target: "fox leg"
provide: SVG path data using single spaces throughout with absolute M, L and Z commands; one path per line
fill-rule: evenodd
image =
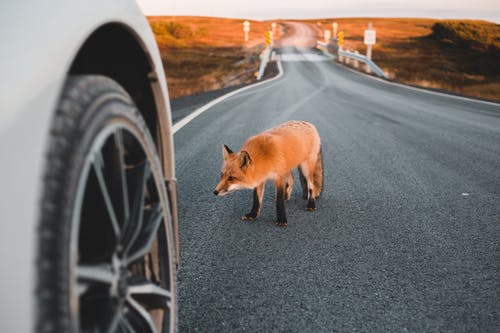
M 311 189 L 309 189 L 309 195 L 307 204 L 306 209 L 308 211 L 315 211 L 316 209 L 316 200 L 313 195 L 312 192 L 314 191 Z
M 316 193 L 313 181 L 313 170 L 315 170 L 308 165 L 311 163 L 302 163 L 299 167 L 299 173 L 301 176 L 301 181 L 303 189 L 303 198 L 308 200 L 306 210 L 311 211 L 316 210 L 316 203 L 315 201 L 316 197 Z
M 264 192 L 264 188 L 265 182 L 264 182 L 260 184 L 255 188 L 254 187 L 253 198 L 253 204 L 250 213 L 246 214 L 242 217 L 243 220 L 247 220 L 251 221 L 256 219 L 260 211 L 262 201 Z
M 285 186 L 286 190 L 285 197 L 285 201 L 287 201 L 290 199 L 294 184 L 294 180 L 292 172 L 291 172 L 285 175 Z
M 277 220 L 276 224 L 279 226 L 287 226 L 287 220 L 285 210 L 285 200 L 286 194 L 285 177 L 279 177 L 279 178 L 275 180 L 276 194 L 276 202 L 277 216 Z
M 298 167 L 299 177 L 302 189 L 302 195 L 303 199 L 308 199 L 308 190 L 307 181 L 302 171 L 302 169 L 300 166 Z

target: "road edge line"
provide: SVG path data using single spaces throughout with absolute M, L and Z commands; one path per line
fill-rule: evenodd
M 257 82 L 230 92 L 215 99 L 211 101 L 199 108 L 195 110 L 187 116 L 183 118 L 176 123 L 172 125 L 172 133 L 174 134 L 194 119 L 217 104 L 232 96 L 252 88 L 275 81 L 283 76 L 283 70 L 280 59 L 277 61 L 278 71 L 278 75 L 270 79 L 261 82 Z
M 500 102 L 489 101 L 480 99 L 477 99 L 473 97 L 459 96 L 455 95 L 452 93 L 440 92 L 427 89 L 426 88 L 413 86 L 377 77 L 361 72 L 344 65 L 333 62 L 333 64 L 340 67 L 348 70 L 355 73 L 374 80 L 390 85 L 406 88 L 408 89 L 431 94 L 446 97 L 453 98 L 466 101 L 473 102 L 481 103 L 492 106 L 500 106 Z

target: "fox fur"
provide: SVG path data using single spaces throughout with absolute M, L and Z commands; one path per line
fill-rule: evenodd
M 284 202 L 290 198 L 294 183 L 293 174 L 293 169 L 297 168 L 304 198 L 307 202 L 306 209 L 310 211 L 316 210 L 316 200 L 319 196 L 323 187 L 323 167 L 320 137 L 314 125 L 304 121 L 289 121 L 249 138 L 243 145 L 239 152 L 234 152 L 227 146 L 223 144 L 223 162 L 220 180 L 214 191 L 214 195 L 223 196 L 241 189 L 254 189 L 252 210 L 243 216 L 243 220 L 253 220 L 258 217 L 264 192 L 264 185 L 267 180 L 273 180 L 276 189 L 277 226 L 287 226 L 287 221 Z

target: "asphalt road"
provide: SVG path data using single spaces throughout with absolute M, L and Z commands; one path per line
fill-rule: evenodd
M 178 284 L 180 332 L 498 332 L 500 325 L 500 105 L 491 104 L 433 94 L 390 84 L 358 74 L 328 61 L 312 51 L 284 47 L 282 57 L 284 73 L 282 78 L 236 95 L 218 104 L 193 120 L 175 134 L 180 223 L 181 265 Z M 240 217 L 251 209 L 252 191 L 240 191 L 220 199 L 212 194 L 220 173 L 223 143 L 237 151 L 249 136 L 290 119 L 310 121 L 316 125 L 322 138 L 325 174 L 324 190 L 316 212 L 307 212 L 300 194 L 297 175 L 295 191 L 287 204 L 288 228 L 275 226 L 274 187 L 268 183 L 260 218 L 254 222 L 243 222 Z

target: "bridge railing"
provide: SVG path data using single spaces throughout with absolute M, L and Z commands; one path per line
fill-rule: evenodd
M 365 63 L 370 69 L 374 73 L 378 76 L 383 78 L 388 79 L 388 77 L 383 70 L 379 67 L 370 59 L 363 55 L 356 53 L 344 50 L 340 47 L 333 47 L 332 43 L 326 43 L 318 41 L 316 47 L 325 53 L 332 55 L 331 52 L 338 54 L 333 54 L 333 56 L 339 60 L 339 61 L 344 60 L 340 57 L 351 59 Z
M 259 80 L 263 77 L 267 64 L 269 61 L 271 56 L 272 46 L 273 45 L 269 45 L 261 54 L 261 61 L 258 73 L 256 79 Z

